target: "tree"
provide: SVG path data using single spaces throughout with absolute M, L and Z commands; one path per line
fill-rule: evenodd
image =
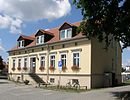
M 83 21 L 78 29 L 80 31 L 86 34 L 86 35 L 89 39 L 93 37 L 97 37 L 99 40 L 100 41 L 105 40 L 106 46 L 107 48 L 111 42 L 113 38 L 118 41 L 121 41 L 123 44 L 123 48 L 130 46 L 130 0 L 73 0 L 73 2 L 77 7 L 77 8 L 81 9 L 83 17 Z M 111 38 L 110 36 L 111 33 Z
M 3 70 L 5 67 L 3 63 L 3 60 L 1 56 L 0 57 L 0 70 Z
M 126 70 L 126 69 L 122 67 L 121 72 L 125 72 Z

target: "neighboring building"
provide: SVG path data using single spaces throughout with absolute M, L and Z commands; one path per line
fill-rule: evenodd
M 9 51 L 8 50 L 9 56 L 9 75 L 10 79 L 17 80 L 18 76 L 21 80 L 25 80 L 28 79 L 33 84 L 35 84 L 31 76 L 34 76 L 30 74 L 32 73 L 35 74 L 40 77 L 43 81 L 48 82 L 48 81 L 52 84 L 53 84 L 57 85 L 60 78 L 60 85 L 65 85 L 71 80 L 72 82 L 77 81 L 79 82 L 81 86 L 86 86 L 88 89 L 102 87 L 106 86 L 110 86 L 121 83 L 121 48 L 119 43 L 113 40 L 113 41 L 108 50 L 103 49 L 104 47 L 104 43 L 100 43 L 95 39 L 88 40 L 84 34 L 80 33 L 76 33 L 76 29 L 80 24 L 80 22 L 72 23 L 72 24 L 65 22 L 59 27 L 47 30 L 40 29 L 34 34 L 30 36 L 26 36 L 22 35 L 18 38 L 17 43 L 18 41 L 18 45 Z M 60 73 L 58 66 L 58 61 L 62 61 L 62 70 Z
M 122 67 L 124 68 L 124 72 L 122 72 L 122 82 L 124 82 L 130 79 L 130 66 L 124 66 L 126 67 Z

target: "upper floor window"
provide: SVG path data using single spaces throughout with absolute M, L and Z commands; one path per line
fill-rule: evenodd
M 61 41 L 63 39 L 71 38 L 72 36 L 72 28 L 68 28 L 70 29 L 61 30 L 60 33 L 60 37 Z
M 18 41 L 18 47 L 21 47 L 19 48 L 24 47 L 24 40 L 20 40 L 22 41 Z
M 37 36 L 36 39 L 36 44 L 43 44 L 44 42 L 44 35 L 40 35 L 42 36 Z

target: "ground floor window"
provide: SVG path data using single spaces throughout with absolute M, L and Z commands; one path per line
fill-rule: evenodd
M 43 56 L 42 55 L 40 63 L 41 67 L 45 67 L 45 57 Z
M 27 67 L 27 58 L 24 58 L 24 67 Z
M 51 55 L 50 58 L 50 67 L 55 67 L 55 55 Z
M 21 59 L 18 59 L 18 67 L 21 67 Z
M 16 61 L 17 60 L 13 59 L 13 68 L 17 67 L 16 66 Z
M 61 56 L 62 66 L 66 66 L 66 54 L 61 54 Z

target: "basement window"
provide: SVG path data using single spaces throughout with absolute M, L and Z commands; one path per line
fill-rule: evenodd
M 50 78 L 50 83 L 54 83 L 55 81 L 55 79 L 54 78 Z

